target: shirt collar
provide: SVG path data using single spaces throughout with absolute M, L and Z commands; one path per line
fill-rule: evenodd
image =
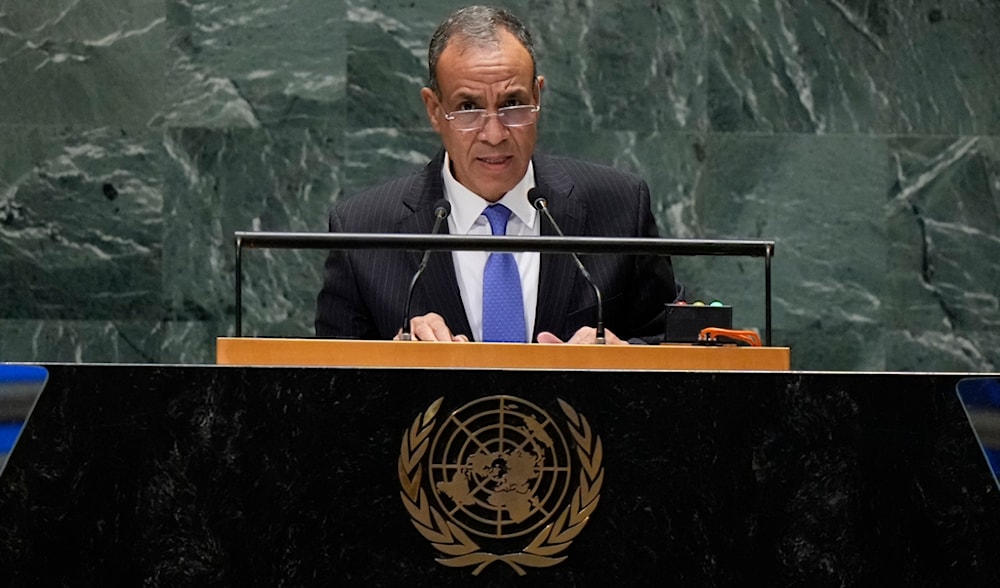
M 452 206 L 451 217 L 459 234 L 467 234 L 484 210 L 490 203 L 464 186 L 455 179 L 451 171 L 449 157 L 446 151 L 441 173 L 443 179 L 445 196 Z M 498 201 L 509 209 L 528 229 L 533 229 L 537 216 L 537 212 L 528 201 L 527 196 L 529 190 L 535 186 L 533 162 L 529 161 L 529 165 L 523 178 Z

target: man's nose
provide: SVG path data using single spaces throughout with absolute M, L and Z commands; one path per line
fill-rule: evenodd
M 497 113 L 493 113 L 491 116 L 487 116 L 483 127 L 480 132 L 480 138 L 486 142 L 492 144 L 497 144 L 501 142 L 506 138 L 509 131 L 506 126 L 502 123 Z

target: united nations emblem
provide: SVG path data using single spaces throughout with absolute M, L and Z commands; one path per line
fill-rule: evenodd
M 585 526 L 598 503 L 603 477 L 601 437 L 593 434 L 586 419 L 562 400 L 558 400 L 569 436 L 564 435 L 563 426 L 535 404 L 512 396 L 498 395 L 469 402 L 437 423 L 438 412 L 445 398 L 439 398 L 415 419 L 403 436 L 398 466 L 402 500 L 417 530 L 443 555 L 436 561 L 450 567 L 476 566 L 472 573 L 476 576 L 492 562 L 505 562 L 520 575 L 526 575 L 526 568 L 550 567 L 567 559 L 563 553 Z

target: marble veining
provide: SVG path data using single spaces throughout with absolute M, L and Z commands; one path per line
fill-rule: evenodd
M 540 73 L 546 77 L 538 149 L 613 165 L 647 178 L 659 227 L 666 237 L 774 239 L 775 343 L 791 346 L 794 369 L 994 371 L 1000 363 L 997 236 L 1000 232 L 1000 57 L 996 43 L 1000 6 L 975 0 L 890 2 L 860 0 L 548 1 L 509 3 L 535 30 Z M 215 337 L 234 332 L 233 230 L 323 231 L 331 204 L 385 178 L 425 164 L 438 148 L 418 95 L 426 77 L 425 45 L 437 22 L 460 3 L 451 0 L 415 3 L 390 0 L 260 0 L 223 4 L 201 0 L 127 0 L 35 2 L 13 0 L 0 9 L 0 271 L 0 360 L 212 362 Z M 323 253 L 271 251 L 248 258 L 244 295 L 245 333 L 264 335 L 309 336 Z M 675 263 L 692 296 L 733 303 L 737 326 L 763 329 L 763 271 L 756 259 L 677 258 Z

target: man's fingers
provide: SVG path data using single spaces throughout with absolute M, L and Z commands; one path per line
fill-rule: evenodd
M 622 345 L 626 345 L 630 344 L 628 341 L 622 340 L 611 331 L 605 328 L 605 338 L 606 344 Z
M 592 327 L 582 327 L 565 343 L 570 344 L 596 344 L 596 328 Z M 538 335 L 537 339 L 539 343 L 564 343 L 557 336 L 549 332 L 543 332 Z M 629 343 L 622 340 L 609 330 L 605 329 L 605 344 L 626 345 Z
M 417 317 L 413 317 L 410 322 L 411 326 L 411 332 L 414 338 L 423 341 L 438 341 L 449 342 L 458 340 L 452 333 L 442 317 L 434 312 Z M 464 337 L 463 334 L 458 337 Z
M 574 335 L 566 342 L 570 344 L 581 344 L 596 343 L 596 329 L 592 327 L 582 327 L 574 333 Z
M 559 344 L 564 342 L 558 337 L 550 332 L 540 332 L 537 337 L 538 343 L 555 344 Z
M 465 334 L 453 335 L 442 317 L 434 312 L 410 319 L 412 338 L 422 341 L 461 342 L 470 342 Z M 545 344 L 596 344 L 596 329 L 592 327 L 582 327 L 576 331 L 568 341 L 564 341 L 551 332 L 540 332 L 537 337 L 537 342 Z M 628 345 L 628 341 L 623 341 L 611 331 L 605 329 L 605 344 Z

